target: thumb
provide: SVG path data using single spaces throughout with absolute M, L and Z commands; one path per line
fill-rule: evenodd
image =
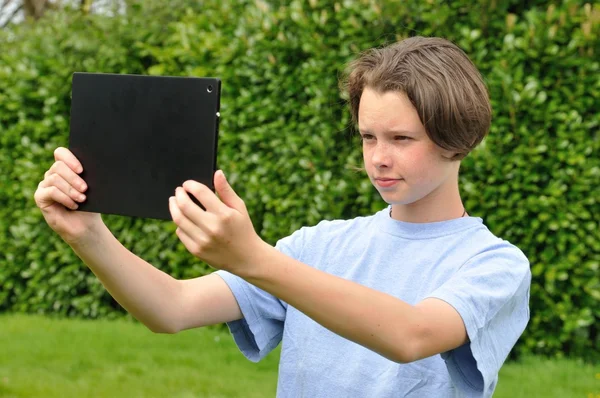
M 229 207 L 237 210 L 243 213 L 247 213 L 246 210 L 245 204 L 241 198 L 237 194 L 233 189 L 227 180 L 222 170 L 218 170 L 215 174 L 214 181 L 215 189 L 221 200 L 225 204 Z

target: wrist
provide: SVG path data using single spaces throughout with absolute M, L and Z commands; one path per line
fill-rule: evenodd
M 76 250 L 83 250 L 93 245 L 97 245 L 99 241 L 106 232 L 110 232 L 104 223 L 102 221 L 92 224 L 85 232 L 76 236 L 70 237 L 63 237 L 63 239 L 72 249 Z
M 279 252 L 275 248 L 259 238 L 255 246 L 253 244 L 253 249 L 248 251 L 250 254 L 246 257 L 246 261 L 244 261 L 235 273 L 238 276 L 248 281 L 253 280 L 260 280 L 263 276 L 267 274 L 267 270 L 270 265 L 273 254 Z

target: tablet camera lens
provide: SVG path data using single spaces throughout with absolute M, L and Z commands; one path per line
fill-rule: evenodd
M 212 93 L 213 89 L 213 86 L 211 85 L 210 84 L 207 88 L 207 92 L 210 93 Z

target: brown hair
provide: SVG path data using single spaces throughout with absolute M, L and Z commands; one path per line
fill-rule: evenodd
M 430 139 L 440 147 L 458 153 L 450 159 L 455 160 L 462 159 L 481 142 L 488 132 L 491 121 L 491 108 L 487 89 L 478 70 L 463 51 L 459 47 L 447 40 L 440 38 L 412 37 L 382 48 L 373 48 L 363 53 L 349 65 L 341 87 L 348 93 L 353 122 L 358 124 L 358 110 L 363 88 L 368 87 L 382 93 L 393 91 L 403 91 L 415 107 Z

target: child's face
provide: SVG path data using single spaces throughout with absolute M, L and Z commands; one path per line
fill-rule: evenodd
M 369 88 L 365 88 L 361 97 L 358 115 L 360 133 L 363 139 L 363 155 L 365 168 L 371 181 L 388 204 L 409 204 L 422 200 L 442 202 L 447 191 L 452 184 L 457 184 L 458 169 L 460 162 L 447 160 L 454 154 L 441 148 L 432 142 L 427 135 L 416 110 L 404 92 L 388 92 L 381 94 Z M 382 181 L 378 179 L 392 179 L 396 181 Z

